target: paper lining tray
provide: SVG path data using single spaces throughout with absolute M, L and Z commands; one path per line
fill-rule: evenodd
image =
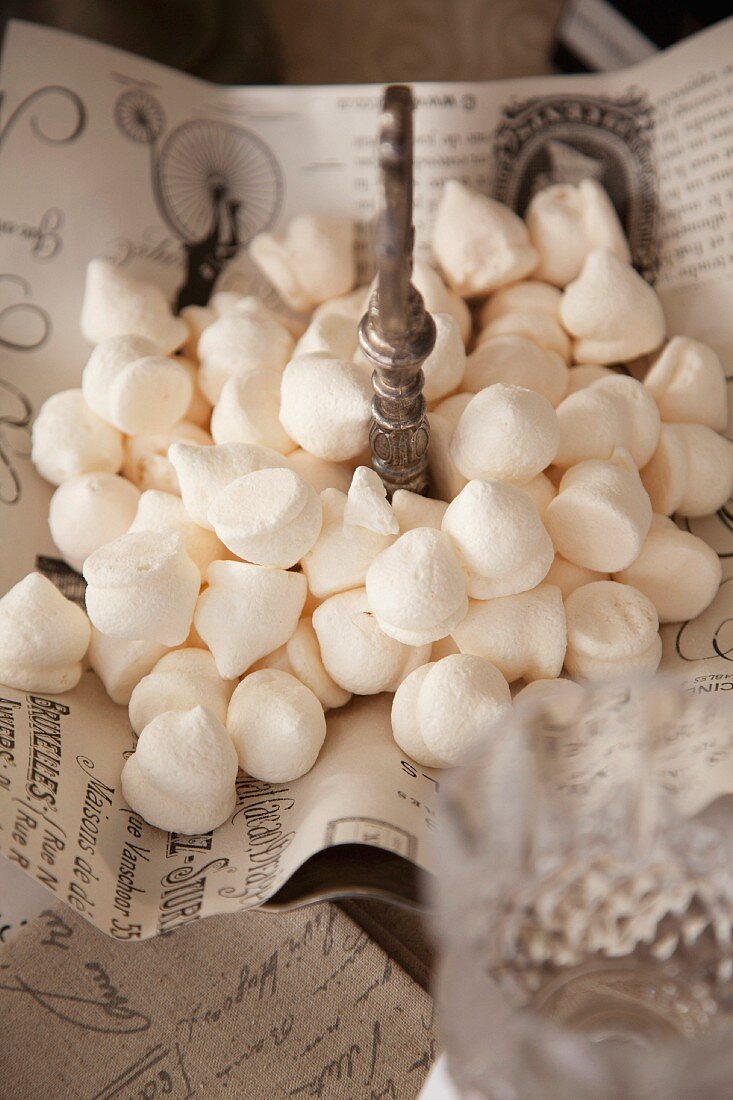
M 0 567 L 2 592 L 36 565 L 81 596 L 81 580 L 59 565 L 45 524 L 51 489 L 36 476 L 27 457 L 31 417 L 48 394 L 77 385 L 88 352 L 77 328 L 87 262 L 106 254 L 175 297 L 191 293 L 190 249 L 200 231 L 195 210 L 187 216 L 167 174 L 171 156 L 197 137 L 208 151 L 224 136 L 257 172 L 247 184 L 247 225 L 235 257 L 207 286 L 259 293 L 278 306 L 245 257 L 248 237 L 303 210 L 325 210 L 358 218 L 362 282 L 368 278 L 368 226 L 375 195 L 374 143 L 381 88 L 216 88 L 132 55 L 36 26 L 13 23 L 6 35 L 2 67 L 5 119 L 0 146 L 0 192 L 2 196 L 0 339 L 4 349 L 0 388 L 8 415 L 0 418 L 0 509 L 5 551 Z M 207 915 L 263 905 L 284 908 L 325 898 L 366 894 L 417 906 L 422 875 L 431 868 L 431 835 L 437 827 L 438 773 L 404 758 L 391 737 L 388 696 L 360 699 L 328 716 L 329 735 L 316 768 L 295 783 L 272 786 L 240 775 L 234 818 L 212 834 L 188 837 L 153 830 L 125 806 L 119 787 L 120 767 L 135 745 L 125 710 L 110 702 L 94 674 L 86 671 L 77 689 L 52 699 L 0 688 L 0 851 L 107 934 L 134 942 Z M 655 277 L 672 331 L 700 337 L 733 362 L 732 263 L 724 239 L 729 215 L 721 212 L 713 230 L 690 207 L 690 198 L 721 211 L 725 172 L 733 175 L 733 150 L 714 141 L 714 118 L 705 97 L 733 105 L 725 70 L 733 41 L 730 21 L 625 73 L 487 83 L 417 86 L 416 228 L 418 253 L 426 254 L 430 223 L 442 179 L 457 176 L 523 211 L 534 187 L 591 173 L 605 184 L 623 218 L 638 267 Z M 692 691 L 725 691 L 733 682 L 733 533 L 729 510 L 688 524 L 723 556 L 725 580 L 717 600 L 696 623 L 663 628 L 666 667 L 684 671 Z M 681 141 L 690 126 L 717 150 L 714 168 Z

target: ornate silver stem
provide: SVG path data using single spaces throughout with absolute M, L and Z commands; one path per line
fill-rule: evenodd
M 427 466 L 429 433 L 423 389 L 424 380 L 421 366 L 435 345 L 435 325 L 411 279 L 414 241 L 413 210 L 413 96 L 408 86 L 392 85 L 385 90 L 379 135 L 380 198 L 375 230 L 377 285 L 359 329 L 359 343 L 375 368 L 372 378 L 374 392 L 370 438 L 373 468 L 379 473 L 390 497 L 399 487 L 425 494 L 428 482 Z

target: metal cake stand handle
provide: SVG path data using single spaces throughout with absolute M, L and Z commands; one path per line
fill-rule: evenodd
M 411 283 L 414 240 L 413 211 L 413 122 L 414 100 L 409 86 L 391 85 L 385 90 L 379 133 L 379 201 L 375 232 L 377 284 L 359 328 L 359 344 L 374 367 L 372 382 L 374 391 L 370 437 L 372 465 L 381 478 L 390 497 L 399 488 L 423 494 L 427 492 L 429 429 L 423 392 L 424 377 L 421 366 L 435 345 L 435 326 L 421 296 Z

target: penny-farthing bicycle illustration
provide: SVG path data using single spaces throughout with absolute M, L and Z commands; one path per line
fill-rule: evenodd
M 192 304 L 205 304 L 224 265 L 258 233 L 273 226 L 283 202 L 284 185 L 280 165 L 267 145 L 254 133 L 234 123 L 204 119 L 182 122 L 164 137 L 165 117 L 161 104 L 145 89 L 135 87 L 123 91 L 115 103 L 115 120 L 122 133 L 131 140 L 149 148 L 152 188 L 158 210 L 171 231 L 182 241 L 185 255 L 185 276 L 177 297 L 176 309 Z

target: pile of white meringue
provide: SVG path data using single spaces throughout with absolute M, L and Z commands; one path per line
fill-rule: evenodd
M 599 184 L 587 180 L 538 192 L 522 220 L 506 207 L 451 180 L 444 186 L 432 238 L 436 269 L 418 260 L 413 278 L 437 324 L 437 343 L 424 368 L 431 434 L 430 461 L 434 500 L 399 490 L 390 504 L 369 462 L 370 368 L 357 346 L 357 327 L 370 293 L 355 283 L 352 227 L 320 215 L 296 216 L 281 239 L 266 233 L 253 240 L 249 252 L 290 308 L 311 312 L 306 324 L 285 323 L 258 299 L 224 291 L 174 317 L 162 292 L 97 259 L 89 265 L 81 325 L 93 347 L 79 389 L 57 393 L 44 404 L 34 424 L 32 458 L 40 474 L 57 487 L 50 506 L 50 531 L 62 557 L 87 579 L 87 617 L 40 574 L 30 574 L 0 600 L 0 682 L 30 691 L 63 692 L 79 682 L 85 654 L 114 702 L 128 706 L 138 746 L 123 768 L 122 787 L 129 805 L 155 826 L 187 833 L 209 831 L 234 810 L 236 769 L 265 781 L 290 782 L 314 766 L 327 734 L 324 712 L 359 696 L 393 691 L 392 728 L 399 747 L 423 766 L 453 766 L 469 757 L 517 692 L 575 692 L 579 681 L 656 670 L 661 654 L 659 623 L 694 618 L 713 600 L 721 579 L 721 563 L 711 548 L 667 518 L 701 516 L 718 510 L 733 492 L 733 445 L 721 434 L 727 426 L 726 376 L 713 350 L 679 335 L 665 343 L 665 318 L 655 291 L 631 267 L 628 246 L 612 205 Z

